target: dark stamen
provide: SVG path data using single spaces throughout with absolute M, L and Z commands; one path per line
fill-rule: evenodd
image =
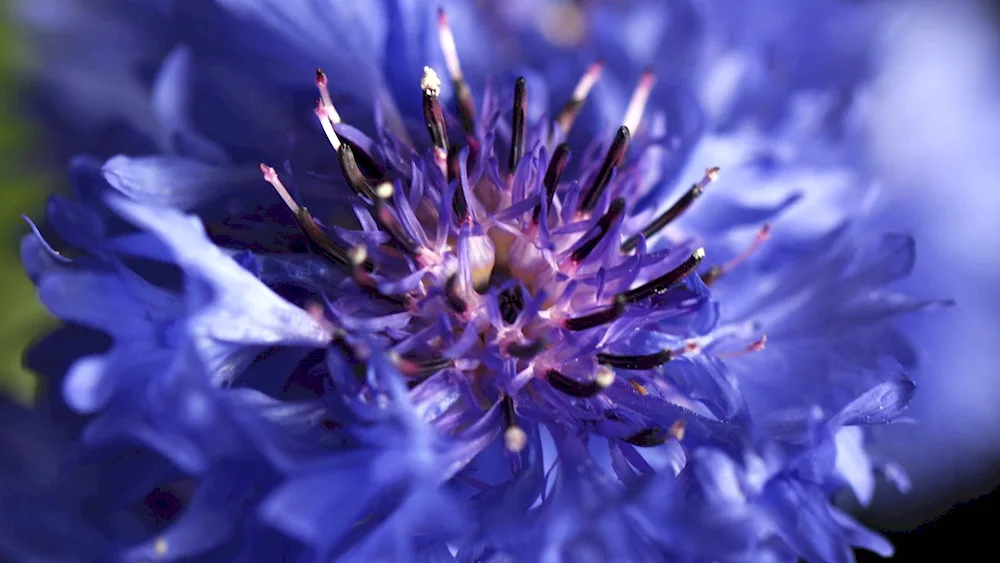
M 531 358 L 539 354 L 545 349 L 546 343 L 545 338 L 539 338 L 525 343 L 514 342 L 507 345 L 507 351 L 509 355 L 520 358 Z
M 503 291 L 498 297 L 500 313 L 503 320 L 509 324 L 513 324 L 524 306 L 524 297 L 520 287 L 514 286 Z
M 425 67 L 425 73 L 421 83 L 423 95 L 422 103 L 423 113 L 432 144 L 442 155 L 447 154 L 448 150 L 448 141 L 446 127 L 442 110 L 439 101 L 440 81 L 432 69 Z
M 515 82 L 512 122 L 512 130 L 511 145 L 508 165 L 509 173 L 513 174 L 523 155 L 525 138 L 526 114 L 527 93 L 526 88 L 526 82 L 523 77 L 519 77 Z
M 395 246 L 410 254 L 420 254 L 421 246 L 408 235 L 392 213 L 389 199 L 392 195 L 392 184 L 384 183 L 379 186 L 374 197 L 374 211 L 373 215 L 378 224 L 389 234 Z
M 626 356 L 624 355 L 614 355 L 601 353 L 597 354 L 597 363 L 617 368 L 631 370 L 645 370 L 654 368 L 664 364 L 673 359 L 675 353 L 670 349 L 666 349 L 651 354 Z
M 668 225 L 690 207 L 693 203 L 703 192 L 696 184 L 691 188 L 673 205 L 639 232 L 647 239 Z M 638 234 L 626 240 L 621 248 L 623 252 L 630 252 L 638 245 Z
M 555 116 L 554 123 L 558 124 L 562 129 L 564 136 L 568 134 L 591 89 L 601 73 L 602 67 L 602 63 L 598 61 L 591 65 L 582 76 L 576 86 L 571 97 Z
M 560 179 L 566 165 L 569 152 L 569 148 L 567 143 L 562 143 L 556 147 L 549 163 L 543 182 L 546 192 L 546 209 L 550 211 L 555 193 Z M 533 217 L 533 221 L 538 223 L 541 209 L 540 205 L 535 207 Z
M 669 437 L 661 428 L 649 428 L 627 437 L 622 440 L 637 447 L 655 447 L 665 444 Z
M 557 390 L 567 395 L 577 398 L 588 398 L 593 397 L 602 392 L 605 388 L 596 381 L 582 382 L 576 380 L 568 377 L 556 370 L 550 370 L 546 372 L 546 379 L 551 386 Z
M 349 185 L 356 193 L 369 199 L 375 199 L 375 191 L 374 187 L 364 175 L 359 166 L 353 151 L 347 143 L 343 143 L 337 152 L 339 161 L 342 168 L 345 179 Z
M 398 363 L 401 373 L 407 377 L 423 379 L 452 366 L 454 362 L 452 359 L 446 358 L 416 359 L 401 358 Z
M 704 190 L 719 174 L 719 168 L 710 168 L 706 172 L 704 177 L 690 188 L 682 197 L 663 213 L 640 231 L 641 235 L 648 239 L 667 226 L 690 208 L 693 203 L 703 194 Z M 622 246 L 622 252 L 630 252 L 638 245 L 638 234 L 629 238 Z
M 621 163 L 627 150 L 630 139 L 630 133 L 627 127 L 621 126 L 618 131 L 592 184 L 581 203 L 580 208 L 581 212 L 589 212 L 595 206 L 609 183 L 613 170 Z
M 460 296 L 458 292 L 459 282 L 459 278 L 457 274 L 452 274 L 447 280 L 445 286 L 445 296 L 450 306 L 458 313 L 464 313 L 467 311 L 468 307 L 466 303 Z
M 459 62 L 453 34 L 450 28 L 447 16 L 443 8 L 438 8 L 438 25 L 439 37 L 445 61 L 452 79 L 457 104 L 464 131 L 469 136 L 475 136 L 475 123 L 476 113 L 470 88 L 465 81 Z
M 699 274 L 706 286 L 710 287 L 722 276 L 724 272 L 721 266 L 716 265 L 711 267 L 708 271 L 703 274 Z
M 571 254 L 570 259 L 574 262 L 578 264 L 587 258 L 609 231 L 613 223 L 623 213 L 625 206 L 625 198 L 618 198 L 612 202 L 607 212 L 598 221 L 597 226 L 599 230 L 597 234 L 578 248 Z
M 377 283 L 373 276 L 366 270 L 367 260 L 367 254 L 364 247 L 354 247 L 348 253 L 348 258 L 351 264 L 351 276 L 359 288 L 367 295 L 374 298 L 383 300 L 389 303 L 402 307 L 406 306 L 406 298 L 383 293 L 377 287 Z
M 504 421 L 504 427 L 509 428 L 516 425 L 514 405 L 513 398 L 509 395 L 503 395 L 501 408 Z
M 448 182 L 459 181 L 456 186 L 452 201 L 452 206 L 455 213 L 459 220 L 463 221 L 469 217 L 469 211 L 464 191 L 460 182 L 460 173 L 461 175 L 459 155 L 460 150 L 457 145 L 450 145 L 448 153 Z
M 350 261 L 345 250 L 327 236 L 322 230 L 305 207 L 300 207 L 295 216 L 301 230 L 311 243 L 312 250 L 329 261 L 340 266 L 350 266 Z M 373 265 L 366 262 L 365 267 L 368 271 L 374 270 Z
M 705 256 L 704 249 L 700 248 L 693 252 L 691 256 L 678 266 L 666 273 L 636 288 L 630 290 L 622 294 L 625 302 L 633 303 L 654 295 L 661 294 L 683 280 L 695 270 Z
M 620 317 L 624 311 L 625 300 L 619 294 L 611 306 L 597 312 L 582 316 L 564 320 L 564 326 L 567 330 L 576 331 L 586 330 L 612 322 Z

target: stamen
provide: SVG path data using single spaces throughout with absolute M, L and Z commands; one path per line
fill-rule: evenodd
M 328 108 L 323 100 L 318 100 L 314 112 L 319 120 L 325 134 L 333 148 L 339 153 L 342 143 L 335 131 L 332 122 L 332 116 L 337 115 L 335 110 L 331 104 Z M 339 119 L 339 115 L 336 117 Z
M 327 117 L 333 125 L 340 124 L 342 120 L 339 114 L 334 107 L 328 88 L 328 80 L 326 74 L 320 69 L 316 69 L 316 83 L 320 93 L 323 109 L 326 111 Z
M 402 307 L 406 305 L 406 298 L 385 294 L 378 290 L 376 281 L 369 272 L 371 271 L 370 264 L 367 260 L 367 250 L 361 246 L 355 246 L 348 251 L 347 256 L 350 262 L 352 278 L 362 291 L 366 294 L 374 298 L 380 299 L 395 305 Z
M 476 112 L 470 89 L 466 83 L 462 72 L 453 33 L 450 27 L 446 13 L 443 8 L 438 8 L 438 25 L 439 39 L 447 68 L 455 90 L 455 96 L 464 131 L 471 136 L 475 134 L 475 126 Z
M 288 191 L 279 178 L 275 170 L 266 164 L 260 163 L 259 168 L 265 180 L 271 185 L 281 198 L 286 205 L 296 216 L 300 212 L 300 207 Z
M 408 235 L 393 215 L 391 211 L 389 201 L 393 193 L 393 186 L 389 183 L 384 183 L 379 185 L 374 194 L 374 217 L 380 226 L 389 234 L 393 241 L 403 250 L 411 254 L 417 255 L 422 252 L 422 247 Z
M 352 277 L 359 286 L 372 287 L 376 286 L 374 278 L 361 266 L 367 261 L 367 250 L 361 246 L 354 246 L 348 252 L 348 258 L 352 267 Z
M 731 352 L 716 354 L 716 357 L 721 358 L 728 359 L 740 357 L 753 353 L 761 351 L 764 349 L 767 341 L 767 336 L 762 334 L 761 338 L 747 345 L 744 349 Z
M 626 302 L 623 297 L 620 295 L 615 297 L 614 303 L 610 306 L 602 310 L 586 315 L 565 320 L 563 324 L 564 328 L 571 331 L 580 331 L 585 330 L 606 324 L 617 320 L 624 312 L 624 306 Z
M 435 152 L 435 159 L 439 161 L 439 166 L 444 162 L 448 153 L 448 141 L 445 121 L 439 101 L 440 88 L 441 82 L 435 71 L 431 68 L 425 66 L 420 85 L 423 93 L 423 113 L 425 120 Z
M 511 147 L 508 164 L 509 173 L 513 174 L 523 155 L 525 139 L 526 113 L 527 96 L 526 83 L 524 77 L 519 77 L 515 82 L 514 99 L 513 103 Z
M 642 355 L 614 355 L 601 353 L 597 354 L 597 363 L 611 366 L 616 368 L 630 370 L 646 370 L 655 368 L 672 360 L 676 355 L 673 350 L 668 348 L 661 351 Z
M 711 182 L 717 179 L 719 172 L 719 168 L 715 167 L 707 170 L 702 179 L 691 187 L 682 197 L 663 213 L 640 231 L 641 235 L 648 240 L 658 232 L 667 226 L 686 211 L 697 199 Z M 622 252 L 627 253 L 632 251 L 638 244 L 639 235 L 628 238 L 621 248 Z
M 771 230 L 771 224 L 765 223 L 759 230 L 756 236 L 747 248 L 737 256 L 721 265 L 713 266 L 702 278 L 704 283 L 708 286 L 710 286 L 721 277 L 738 266 L 759 249 L 761 245 L 770 238 Z
M 627 108 L 623 120 L 623 126 L 627 128 L 631 132 L 637 131 L 651 92 L 655 82 L 655 78 L 651 70 L 647 70 L 641 77 Z
M 566 376 L 558 371 L 550 368 L 546 373 L 545 378 L 552 387 L 565 394 L 577 398 L 588 398 L 596 396 L 613 383 L 614 378 L 603 377 L 599 378 L 597 376 L 593 381 L 585 382 L 581 382 Z
M 450 306 L 458 313 L 464 313 L 469 309 L 466 303 L 459 294 L 459 277 L 457 273 L 451 275 L 447 280 L 445 286 L 445 296 Z
M 616 375 L 614 371 L 603 366 L 598 366 L 595 375 L 595 382 L 604 389 L 608 388 L 613 385 L 616 379 Z
M 344 166 L 343 157 L 341 150 L 342 146 L 347 146 L 351 148 L 351 158 L 354 162 L 353 167 L 358 169 L 358 174 L 361 178 L 365 177 L 362 171 L 368 171 L 373 177 L 382 178 L 385 174 L 385 170 L 368 154 L 345 139 L 341 139 L 336 133 L 333 125 L 341 122 L 340 118 L 332 104 L 328 105 L 329 100 L 325 101 L 321 99 L 317 101 L 317 105 L 314 111 L 328 140 L 340 158 L 342 167 Z
M 543 182 L 546 192 L 546 209 L 550 210 L 559 181 L 566 165 L 569 152 L 569 148 L 567 143 L 561 143 L 554 151 L 546 172 Z M 539 220 L 541 208 L 539 204 L 535 208 L 533 216 L 533 222 L 537 223 Z
M 580 211 L 585 213 L 590 212 L 597 203 L 609 183 L 613 170 L 621 163 L 627 150 L 630 139 L 630 130 L 623 125 L 618 131 L 592 184 L 580 205 Z
M 343 143 L 338 151 L 338 160 L 341 166 L 345 178 L 348 184 L 356 193 L 369 199 L 376 199 L 375 194 L 375 189 L 362 172 L 355 157 L 353 150 L 348 144 Z
M 705 256 L 704 248 L 697 248 L 688 259 L 672 270 L 636 288 L 630 290 L 622 294 L 623 299 L 628 303 L 633 303 L 655 295 L 661 294 L 680 282 L 694 271 Z
M 578 264 L 585 260 L 609 231 L 612 224 L 623 214 L 625 207 L 625 198 L 618 198 L 611 203 L 607 212 L 598 221 L 597 226 L 599 230 L 597 234 L 578 248 L 571 254 L 570 259 L 574 263 Z
M 630 384 L 637 393 L 642 396 L 648 396 L 649 392 L 643 385 L 634 380 L 628 380 Z
M 668 435 L 672 438 L 678 441 L 682 441 L 685 435 L 686 427 L 686 422 L 683 420 L 676 420 L 671 426 L 668 430 Z
M 517 318 L 524 306 L 524 297 L 520 287 L 516 286 L 507 289 L 500 294 L 498 298 L 499 302 L 499 307 L 502 319 L 509 324 L 513 324 Z
M 682 440 L 685 434 L 686 424 L 683 420 L 677 420 L 665 431 L 659 428 L 651 428 L 643 430 L 631 436 L 624 438 L 623 441 L 639 447 L 655 447 L 666 443 L 670 439 Z
M 562 131 L 564 136 L 568 134 L 583 105 L 590 91 L 600 76 L 603 68 L 603 64 L 600 60 L 590 65 L 581 77 L 574 90 L 570 99 L 559 111 L 554 119 L 554 123 L 558 125 Z
M 344 249 L 331 240 L 326 235 L 320 228 L 306 208 L 298 205 L 287 190 L 273 168 L 265 164 L 261 163 L 259 167 L 265 179 L 275 190 L 293 213 L 301 230 L 311 242 L 314 250 L 320 255 L 336 265 L 343 267 L 349 266 L 350 262 Z M 365 264 L 369 271 L 374 269 L 371 264 Z
M 546 340 L 540 337 L 526 343 L 512 342 L 507 345 L 507 353 L 512 356 L 519 358 L 531 358 L 542 352 L 546 346 Z
M 469 209 L 461 183 L 456 186 L 452 201 L 452 207 L 459 221 L 465 221 L 469 216 Z M 460 150 L 459 146 L 454 144 L 449 147 L 448 156 L 448 182 L 459 180 L 461 173 L 459 156 Z
M 424 379 L 433 375 L 454 365 L 454 360 L 446 358 L 418 359 L 398 358 L 396 361 L 401 373 L 405 376 L 413 378 Z
M 516 423 L 514 404 L 513 400 L 509 395 L 505 395 L 502 401 L 502 411 L 504 419 L 505 432 L 504 433 L 504 443 L 506 448 L 513 453 L 519 453 L 526 447 L 528 438 L 526 433 Z

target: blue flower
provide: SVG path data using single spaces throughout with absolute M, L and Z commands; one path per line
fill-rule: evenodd
M 659 109 L 655 73 L 640 72 L 611 129 L 587 111 L 610 63 L 578 65 L 574 82 L 546 84 L 537 75 L 493 82 L 463 73 L 464 52 L 445 13 L 389 1 L 382 11 L 301 3 L 221 2 L 177 5 L 182 16 L 199 15 L 186 44 L 169 52 L 151 98 L 164 127 L 159 154 L 73 161 L 74 199 L 52 198 L 47 215 L 56 238 L 35 230 L 22 244 L 26 269 L 53 314 L 111 337 L 106 349 L 72 357 L 52 373 L 71 409 L 90 415 L 80 436 L 88 450 L 135 444 L 173 472 L 148 471 L 149 488 L 169 479 L 185 482 L 184 511 L 168 527 L 117 540 L 109 553 L 133 561 L 201 556 L 210 559 L 478 560 L 492 558 L 598 560 L 783 559 L 846 560 L 856 545 L 887 555 L 892 548 L 830 504 L 834 493 L 849 486 L 866 503 L 876 462 L 865 452 L 866 428 L 890 423 L 903 412 L 915 389 L 899 368 L 908 350 L 890 325 L 893 316 L 929 305 L 883 291 L 912 267 L 913 241 L 891 234 L 872 247 L 861 209 L 834 205 L 829 229 L 801 223 L 795 209 L 815 210 L 831 193 L 815 194 L 815 160 L 743 151 L 768 145 L 769 139 L 742 134 L 696 142 L 695 130 L 668 133 L 678 106 Z M 756 189 L 746 198 L 726 189 L 712 153 Z M 300 77 L 315 76 L 312 112 L 297 103 Z M 313 71 L 318 46 L 327 44 L 334 67 Z M 838 167 L 829 174 L 835 188 L 855 178 Z M 257 61 L 252 81 L 237 71 L 248 58 Z M 51 341 L 42 343 L 32 356 L 58 355 Z

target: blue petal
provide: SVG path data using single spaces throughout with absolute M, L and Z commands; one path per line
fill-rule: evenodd
M 861 425 L 879 425 L 891 422 L 905 411 L 916 389 L 916 384 L 908 380 L 896 380 L 879 385 L 868 391 L 843 408 L 830 422 L 832 427 Z
M 103 175 L 112 187 L 131 199 L 144 204 L 171 207 L 184 211 L 191 211 L 207 203 L 236 192 L 258 190 L 262 196 L 266 192 L 266 185 L 261 185 L 259 172 L 251 169 L 225 168 L 177 156 L 157 156 L 139 157 L 117 156 L 106 162 L 102 168 Z

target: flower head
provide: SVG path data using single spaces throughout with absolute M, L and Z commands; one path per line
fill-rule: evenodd
M 889 423 L 904 410 L 914 389 L 891 357 L 896 338 L 886 323 L 893 315 L 928 305 L 880 291 L 912 265 L 912 241 L 892 235 L 868 253 L 863 223 L 849 220 L 820 240 L 783 219 L 798 198 L 786 189 L 776 201 L 748 203 L 708 193 L 729 189 L 712 161 L 664 198 L 681 151 L 654 104 L 655 74 L 641 72 L 616 125 L 580 143 L 581 112 L 606 68 L 600 61 L 582 65 L 562 104 L 532 103 L 535 89 L 557 89 L 525 77 L 473 89 L 463 71 L 460 47 L 444 10 L 435 13 L 441 63 L 406 67 L 389 89 L 387 75 L 316 71 L 312 127 L 296 127 L 285 164 L 234 165 L 221 155 L 234 137 L 189 136 L 186 156 L 115 157 L 102 165 L 76 160 L 78 202 L 53 198 L 49 222 L 78 255 L 62 255 L 36 231 L 22 245 L 25 265 L 50 311 L 111 335 L 111 347 L 76 359 L 61 378 L 66 403 L 93 416 L 82 436 L 91 449 L 137 442 L 161 456 L 139 470 L 185 484 L 183 515 L 128 547 L 127 558 L 227 557 L 398 560 L 423 557 L 628 560 L 805 558 L 842 561 L 856 545 L 886 554 L 892 549 L 830 504 L 830 493 L 848 484 L 866 502 L 876 464 L 864 453 L 864 426 Z M 339 92 L 369 89 L 374 127 L 353 126 Z M 256 3 L 232 3 L 241 24 L 271 30 L 280 22 Z M 186 48 L 171 53 L 167 93 L 204 58 Z M 387 2 L 389 44 L 406 31 L 396 2 Z M 276 57 L 297 50 L 317 21 L 308 20 L 300 38 L 263 49 Z M 280 142 L 247 150 L 270 157 Z M 402 49 L 398 63 L 425 52 Z M 378 21 L 361 11 L 359 25 Z

